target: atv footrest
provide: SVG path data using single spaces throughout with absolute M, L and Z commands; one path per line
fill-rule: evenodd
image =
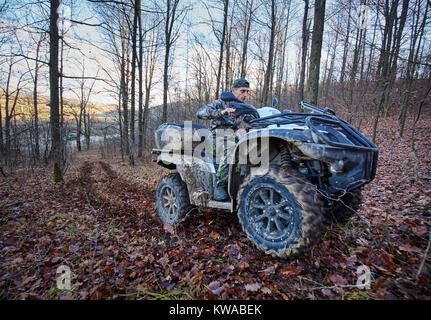
M 221 209 L 228 210 L 231 212 L 233 212 L 233 205 L 232 201 L 224 201 L 226 202 L 211 200 L 209 202 L 208 200 L 207 206 L 211 208 L 216 208 Z

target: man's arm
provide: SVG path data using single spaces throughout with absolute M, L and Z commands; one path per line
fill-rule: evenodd
M 223 103 L 219 100 L 215 100 L 215 101 L 210 103 L 205 106 L 200 108 L 197 113 L 197 117 L 200 119 L 208 120 L 220 118 L 222 115 L 221 113 L 224 109 Z

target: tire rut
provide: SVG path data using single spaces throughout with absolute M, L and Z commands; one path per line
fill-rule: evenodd
M 147 215 L 148 209 L 155 206 L 154 197 L 155 199 L 154 193 L 140 186 L 135 183 L 131 183 L 114 170 L 110 164 L 103 161 L 98 161 L 98 164 L 101 169 L 103 177 L 100 180 L 104 193 L 109 195 L 104 201 L 104 210 L 123 217 L 127 216 L 132 217 L 134 221 L 140 216 L 144 214 Z

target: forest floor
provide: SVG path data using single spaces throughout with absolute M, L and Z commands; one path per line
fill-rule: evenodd
M 155 191 L 159 180 L 168 171 L 151 163 L 138 162 L 134 168 L 117 159 L 103 160 L 95 153 L 81 153 L 70 163 L 62 183 L 52 183 L 50 169 L 40 168 L 33 171 L 21 169 L 0 179 L 0 294 L 2 299 L 431 299 L 431 264 L 429 247 L 431 223 L 431 117 L 423 116 L 416 130 L 416 153 L 412 151 L 410 137 L 399 138 L 397 120 L 389 118 L 381 120 L 376 144 L 380 151 L 376 179 L 364 187 L 362 207 L 349 222 L 342 224 L 327 224 L 322 232 L 322 238 L 312 251 L 296 259 L 288 261 L 263 254 L 254 247 L 243 232 L 236 215 L 216 210 L 200 210 L 192 213 L 185 222 L 175 230 L 163 224 L 158 216 L 155 205 Z M 71 290 L 57 289 L 57 269 L 63 265 L 69 267 L 72 273 Z M 358 268 L 364 265 L 372 271 L 370 288 L 360 289 L 356 285 L 364 269 Z M 369 138 L 371 131 L 371 123 L 364 123 L 361 129 Z

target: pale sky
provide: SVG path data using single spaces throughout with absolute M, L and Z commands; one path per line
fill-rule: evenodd
M 65 40 L 70 48 L 66 47 L 64 53 L 64 75 L 81 77 L 83 65 L 85 66 L 85 76 L 90 77 L 109 78 L 106 73 L 106 69 L 113 78 L 117 78 L 114 65 L 109 55 L 98 47 L 105 47 L 98 28 L 84 25 L 73 25 L 70 30 L 65 36 Z M 289 38 L 288 54 L 289 68 L 294 69 L 298 49 L 296 45 L 301 34 L 301 25 L 303 8 L 302 1 L 297 1 L 292 4 L 291 13 L 292 17 L 289 27 Z M 186 61 L 187 27 L 183 25 L 181 36 L 176 45 L 175 52 L 171 73 L 174 78 L 171 84 L 171 94 L 177 83 L 184 88 L 184 84 L 186 72 Z M 206 36 L 206 40 L 215 38 L 209 26 L 200 22 L 209 20 L 207 10 L 197 1 L 187 1 L 192 4 L 192 8 L 189 12 L 186 22 L 191 24 L 190 34 L 198 32 Z M 90 5 L 85 1 L 80 0 L 75 7 L 71 9 L 65 6 L 60 11 L 60 16 L 70 17 L 70 12 L 73 12 L 73 19 L 93 23 L 99 22 L 91 14 Z M 117 94 L 107 92 L 112 89 L 102 81 L 97 81 L 94 87 L 91 100 L 96 102 L 117 104 Z M 152 95 L 151 105 L 156 105 L 162 103 L 162 75 L 164 50 L 162 45 L 159 54 L 160 61 L 156 71 L 155 79 L 157 83 Z M 65 87 L 77 88 L 79 84 L 78 80 L 64 79 Z M 220 0 L 220 11 L 215 9 L 211 12 L 214 18 L 222 21 L 222 3 Z M 39 89 L 40 94 L 48 95 L 47 79 L 42 83 Z M 219 52 L 216 43 L 213 49 L 207 49 L 210 55 L 217 57 Z M 73 92 L 65 91 L 63 96 L 71 98 L 78 98 Z M 322 53 L 322 64 L 326 60 L 327 53 L 324 46 Z M 21 31 L 19 35 L 22 39 L 29 38 Z M 90 85 L 94 80 L 86 80 L 86 86 Z M 66 19 L 64 23 L 67 30 L 69 23 Z M 0 81 L 4 82 L 4 74 L 0 76 Z M 291 81 L 293 81 L 292 71 L 289 70 Z M 27 65 L 23 64 L 20 68 L 28 69 Z M 258 60 L 252 62 L 256 68 Z M 252 59 L 251 52 L 249 52 L 249 59 Z M 331 2 L 327 1 L 327 8 Z M 253 86 L 254 79 L 250 79 Z M 87 40 L 82 42 L 79 38 Z M 325 32 L 329 31 L 326 26 Z M 3 70 L 5 66 L 0 66 Z

